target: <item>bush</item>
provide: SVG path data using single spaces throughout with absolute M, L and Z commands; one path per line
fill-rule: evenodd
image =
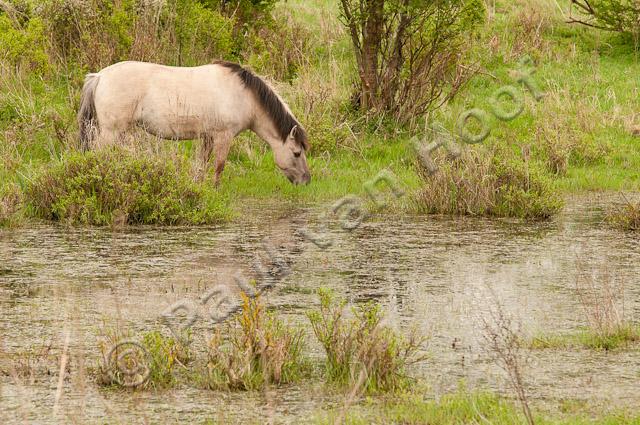
M 341 0 L 340 5 L 343 20 L 350 35 L 356 58 L 360 81 L 359 104 L 365 112 L 373 111 L 390 113 L 397 119 L 405 121 L 430 111 L 455 95 L 470 74 L 460 65 L 463 44 L 470 39 L 466 36 L 475 25 L 484 20 L 485 8 L 483 1 L 473 0 L 435 1 L 425 2 L 389 0 Z
M 38 18 L 30 19 L 24 26 L 20 26 L 5 15 L 0 15 L 0 58 L 10 63 L 15 66 L 22 65 L 27 67 L 34 72 L 38 74 L 44 74 L 49 68 L 46 47 L 45 27 L 42 20 Z
M 54 0 L 41 13 L 49 26 L 51 37 L 60 57 L 80 62 L 93 71 L 120 60 L 142 60 L 175 65 L 192 65 L 210 62 L 215 59 L 232 57 L 237 47 L 233 37 L 234 19 L 222 15 L 217 8 L 196 0 L 173 0 L 165 2 L 140 2 L 133 0 L 115 2 L 104 0 L 92 0 L 84 2 L 74 2 L 67 0 Z
M 63 158 L 59 163 L 49 166 L 32 181 L 26 191 L 26 200 L 35 216 L 46 219 L 75 223 L 99 225 L 120 224 L 206 224 L 219 222 L 225 218 L 225 211 L 217 199 L 209 199 L 213 192 L 207 194 L 204 187 L 193 182 L 187 170 L 188 166 L 185 160 L 149 156 L 139 157 L 122 149 L 114 149 L 84 154 L 72 153 Z
M 511 217 L 542 219 L 549 218 L 559 211 L 563 203 L 559 194 L 554 188 L 551 179 L 537 163 L 526 161 L 506 149 L 487 151 L 466 149 L 457 160 L 440 159 L 439 171 L 431 175 L 420 160 L 418 167 L 426 183 L 416 197 L 417 208 L 422 212 L 432 214 L 448 214 Z
M 271 384 L 279 385 L 297 381 L 302 375 L 307 365 L 302 356 L 304 337 L 302 330 L 290 328 L 274 315 L 266 314 L 259 298 L 251 298 L 242 293 L 243 301 L 242 311 L 227 328 L 224 337 L 219 328 L 209 343 L 209 359 L 207 367 L 207 386 L 212 389 L 241 390 L 255 390 Z
M 640 16 L 640 4 L 635 0 L 571 0 L 570 18 L 568 22 L 582 24 L 588 26 L 606 30 L 619 32 L 631 37 L 637 46 L 640 41 L 640 21 L 637 16 Z M 576 14 L 572 14 L 575 10 Z
M 416 355 L 423 341 L 414 334 L 408 339 L 404 339 L 382 323 L 383 316 L 380 306 L 370 303 L 353 310 L 354 318 L 350 320 L 344 318 L 345 301 L 338 301 L 331 291 L 322 289 L 318 291 L 320 299 L 320 310 L 308 313 L 315 335 L 324 347 L 327 356 L 325 370 L 329 381 L 341 385 L 354 385 L 357 391 L 363 390 L 368 393 L 391 391 L 406 388 L 410 381 L 406 373 L 407 366 L 422 360 L 422 357 Z

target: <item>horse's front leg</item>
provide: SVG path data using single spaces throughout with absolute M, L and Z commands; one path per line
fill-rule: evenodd
M 216 138 L 215 145 L 215 176 L 214 183 L 216 187 L 219 186 L 220 180 L 221 175 L 224 169 L 225 165 L 229 152 L 231 144 L 232 138 L 229 134 L 222 133 Z

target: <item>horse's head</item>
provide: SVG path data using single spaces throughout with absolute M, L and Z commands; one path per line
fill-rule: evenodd
M 308 184 L 311 179 L 310 172 L 307 163 L 305 152 L 309 146 L 306 140 L 306 136 L 303 130 L 299 129 L 298 126 L 294 126 L 289 134 L 282 144 L 274 149 L 274 158 L 277 165 L 289 180 L 294 184 Z

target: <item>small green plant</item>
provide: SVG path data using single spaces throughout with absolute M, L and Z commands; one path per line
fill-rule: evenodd
M 419 161 L 419 167 L 425 183 L 423 189 L 417 194 L 416 203 L 417 209 L 423 212 L 434 214 L 450 214 L 547 219 L 559 211 L 563 203 L 559 193 L 555 190 L 551 179 L 538 164 L 518 157 L 506 148 L 486 152 L 481 150 L 465 149 L 459 158 L 452 160 L 442 157 L 442 163 L 435 174 L 430 174 Z
M 304 344 L 304 335 L 302 330 L 289 327 L 274 315 L 266 313 L 259 297 L 252 298 L 242 293 L 243 304 L 241 313 L 236 316 L 233 322 L 227 325 L 224 334 L 219 328 L 210 341 L 208 357 L 206 385 L 211 389 L 238 390 L 256 390 L 268 385 L 280 385 L 297 381 L 301 378 L 308 365 L 302 354 L 302 348 Z
M 608 351 L 627 346 L 628 344 L 640 341 L 640 330 L 629 323 L 606 334 L 601 334 L 589 329 L 582 330 L 576 333 L 560 335 L 554 334 L 540 334 L 535 336 L 530 342 L 529 346 L 533 349 L 562 349 L 580 347 L 591 349 Z
M 142 344 L 147 350 L 151 359 L 149 381 L 149 385 L 155 388 L 169 387 L 175 383 L 174 369 L 177 364 L 183 366 L 191 360 L 191 355 L 189 345 L 185 343 L 186 340 L 179 342 L 172 338 L 166 337 L 157 331 L 152 331 L 144 334 Z
M 186 365 L 192 358 L 189 345 L 190 335 L 180 341 L 164 336 L 158 331 L 147 332 L 143 335 L 142 342 L 138 343 L 133 341 L 129 331 L 120 332 L 112 329 L 107 329 L 99 343 L 99 347 L 102 354 L 102 360 L 97 369 L 98 377 L 98 383 L 105 386 L 113 385 L 134 388 L 152 388 L 157 389 L 171 387 L 175 382 L 174 369 L 176 365 Z
M 354 316 L 351 320 L 344 317 L 346 301 L 338 300 L 330 290 L 320 289 L 318 293 L 320 300 L 320 310 L 308 313 L 314 333 L 323 346 L 327 356 L 325 370 L 328 381 L 343 386 L 360 386 L 367 394 L 405 389 L 411 381 L 406 372 L 408 366 L 425 359 L 417 353 L 425 340 L 416 336 L 415 331 L 407 340 L 382 324 L 383 314 L 379 305 L 369 303 L 353 309 Z
M 137 155 L 122 149 L 114 148 L 85 154 L 75 153 L 68 154 L 57 164 L 49 166 L 33 180 L 26 192 L 27 201 L 36 217 L 63 222 L 99 225 L 122 224 L 203 224 L 219 222 L 225 218 L 224 208 L 215 200 L 207 199 L 207 193 L 204 186 L 193 182 L 187 170 L 188 166 L 184 159 Z M 209 196 L 215 196 L 210 188 Z

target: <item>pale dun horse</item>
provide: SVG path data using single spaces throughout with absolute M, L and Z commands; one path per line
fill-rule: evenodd
M 240 65 L 221 61 L 199 67 L 173 67 L 141 62 L 128 61 L 112 65 L 96 73 L 86 75 L 78 117 L 82 150 L 102 147 L 120 143 L 127 132 L 137 126 L 158 137 L 171 140 L 202 139 L 196 177 L 202 179 L 206 174 L 211 153 L 215 151 L 215 185 L 219 184 L 233 138 L 244 130 L 251 130 L 268 143 L 273 151 L 276 164 L 293 184 L 307 184 L 311 179 L 305 154 L 309 147 L 306 133 L 279 95 L 262 79 Z

